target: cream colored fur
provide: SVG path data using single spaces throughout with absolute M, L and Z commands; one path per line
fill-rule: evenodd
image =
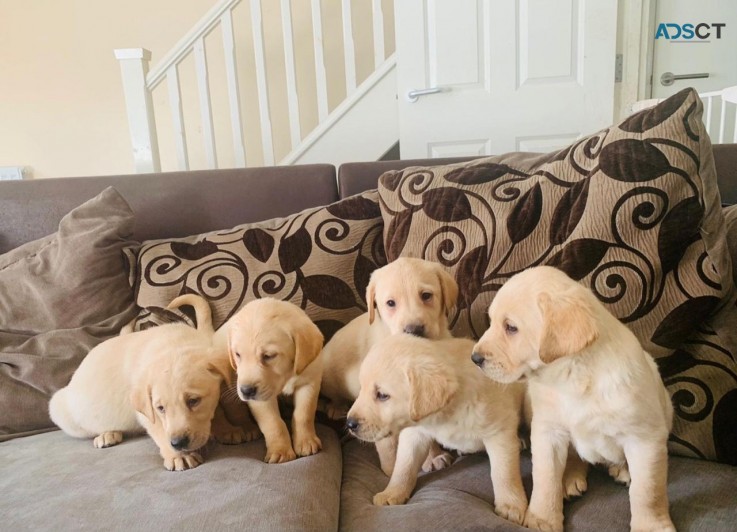
M 531 439 L 533 462 L 533 491 L 525 521 L 527 527 L 558 531 L 563 530 L 563 474 L 570 443 L 586 462 L 610 464 L 610 473 L 621 481 L 628 481 L 627 467 L 630 477 L 631 530 L 675 530 L 669 515 L 667 492 L 667 439 L 671 428 L 673 408 L 654 361 L 627 327 L 619 322 L 588 290 L 551 266 L 530 269 L 511 278 L 498 293 L 489 309 L 490 327 L 474 348 L 474 358 L 488 376 L 498 382 L 511 383 L 527 379 L 532 409 Z
M 364 358 L 372 346 L 389 335 L 405 333 L 420 325 L 424 330 L 420 335 L 431 339 L 450 338 L 447 319 L 457 302 L 458 287 L 452 276 L 436 263 L 416 258 L 401 258 L 373 272 L 367 289 L 366 300 L 369 311 L 353 320 L 335 334 L 325 347 L 322 354 L 324 368 L 320 393 L 328 400 L 325 409 L 331 419 L 342 419 L 359 392 L 359 369 Z M 383 471 L 390 477 L 393 468 L 397 442 L 396 437 L 376 444 Z M 422 469 L 427 471 L 441 469 L 452 463 L 452 456 L 434 444 Z
M 166 325 L 116 337 L 99 344 L 87 355 L 67 386 L 55 393 L 50 402 L 49 409 L 52 420 L 69 435 L 80 438 L 94 438 L 94 446 L 100 448 L 112 446 L 121 442 L 125 433 L 148 432 L 158 445 L 166 468 L 170 470 L 181 470 L 195 467 L 203 461 L 197 450 L 207 442 L 211 434 L 229 441 L 238 440 L 240 429 L 229 424 L 217 407 L 222 385 L 231 379 L 227 351 L 212 349 L 213 334 L 209 305 L 199 296 L 187 295 L 176 299 L 170 306 L 193 305 L 197 314 L 198 330 L 183 324 Z M 176 450 L 172 444 L 177 443 L 182 447 Z
M 358 438 L 368 441 L 378 441 L 399 434 L 396 464 L 388 486 L 374 497 L 374 505 L 403 504 L 410 496 L 415 486 L 419 469 L 434 439 L 447 448 L 469 453 L 486 450 L 489 455 L 496 513 L 519 524 L 525 515 L 527 500 L 522 485 L 519 463 L 519 443 L 518 432 L 525 386 L 518 384 L 492 385 L 469 359 L 474 342 L 464 339 L 450 339 L 433 341 L 402 334 L 386 338 L 371 348 L 360 369 L 360 393 L 348 414 L 347 425 Z
M 240 399 L 247 402 L 266 441 L 267 450 L 265 461 L 269 463 L 280 463 L 317 453 L 321 448 L 321 442 L 315 431 L 315 417 L 322 373 L 322 361 L 320 355 L 323 345 L 323 335 L 302 309 L 291 303 L 270 298 L 264 298 L 248 303 L 216 332 L 216 345 L 227 345 L 232 366 L 237 372 L 237 388 Z M 291 439 L 286 425 L 280 416 L 278 402 L 279 395 L 292 396 L 294 404 Z M 250 388 L 254 394 L 251 398 L 243 392 Z

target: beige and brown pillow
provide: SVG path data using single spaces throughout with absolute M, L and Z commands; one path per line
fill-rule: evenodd
M 137 257 L 135 289 L 137 304 L 143 308 L 134 328 L 141 329 L 177 318 L 177 313 L 162 310 L 173 298 L 185 293 L 198 293 L 210 301 L 215 328 L 219 327 L 249 301 L 264 297 L 272 297 L 293 302 L 304 309 L 328 339 L 343 325 L 366 310 L 365 292 L 371 272 L 386 262 L 382 238 L 382 220 L 378 203 L 378 194 L 376 190 L 342 200 L 326 207 L 309 209 L 288 217 L 239 226 L 232 229 L 178 239 L 143 242 Z
M 382 175 L 379 187 L 388 261 L 404 256 L 420 257 L 441 263 L 455 276 L 461 289 L 458 310 L 451 323 L 455 335 L 478 337 L 487 327 L 486 311 L 497 290 L 509 277 L 533 265 L 555 265 L 591 288 L 609 310 L 632 329 L 655 357 L 666 357 L 678 349 L 703 320 L 733 300 L 734 286 L 710 143 L 702 123 L 702 105 L 695 91 L 689 89 L 556 153 L 541 155 L 515 153 L 449 166 L 407 169 Z M 714 442 L 703 436 L 720 401 L 736 388 L 737 363 L 728 356 L 723 371 L 711 371 L 712 354 L 699 352 L 699 373 L 713 400 L 692 408 L 706 407 L 707 414 L 696 420 L 680 412 L 673 435 L 685 443 L 677 449 L 695 448 L 701 456 L 716 458 Z M 670 372 L 667 359 L 662 371 Z
M 121 328 L 135 316 L 136 312 L 123 254 L 124 250 L 138 246 L 132 239 L 134 215 L 124 199 L 111 187 L 99 195 L 73 210 L 61 220 L 58 232 L 45 238 L 28 243 L 0 256 L 0 406 L 0 441 L 54 427 L 48 415 L 48 401 L 55 391 L 66 385 L 86 354 L 101 341 L 118 334 Z

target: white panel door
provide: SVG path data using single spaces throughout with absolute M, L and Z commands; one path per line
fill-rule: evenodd
M 665 98 L 687 87 L 694 87 L 701 93 L 715 91 L 737 85 L 737 2 L 733 0 L 711 0 L 707 2 L 695 2 L 691 0 L 668 0 L 657 2 L 654 34 L 658 37 L 654 41 L 652 98 Z M 721 139 L 725 142 L 737 141 L 737 132 L 735 128 L 735 106 L 730 106 L 725 115 L 725 130 L 720 133 L 721 100 L 717 98 L 706 105 L 704 118 L 713 142 Z M 685 32 L 672 26 L 664 28 L 659 32 L 660 24 L 691 25 Z M 670 82 L 661 80 L 665 73 L 687 77 Z M 707 78 L 692 77 L 707 73 Z
M 511 151 L 548 151 L 568 144 L 578 138 L 612 123 L 617 9 L 617 0 L 400 0 L 395 2 L 398 90 L 400 121 L 400 148 L 402 158 L 411 158 L 495 154 Z M 441 89 L 410 102 L 407 92 L 422 89 Z

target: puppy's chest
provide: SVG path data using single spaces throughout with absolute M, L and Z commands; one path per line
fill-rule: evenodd
M 473 413 L 468 413 L 471 415 L 465 416 L 460 416 L 446 423 L 434 424 L 428 427 L 427 430 L 437 442 L 447 448 L 466 453 L 471 453 L 484 450 L 482 430 L 474 418 Z
M 553 394 L 547 396 L 544 406 L 547 412 L 539 412 L 547 417 L 552 415 L 569 432 L 572 443 L 582 458 L 591 463 L 622 463 L 624 459 L 623 449 L 620 442 L 622 434 L 616 421 L 617 413 L 608 408 L 606 404 L 591 397 L 581 396 L 577 394 Z

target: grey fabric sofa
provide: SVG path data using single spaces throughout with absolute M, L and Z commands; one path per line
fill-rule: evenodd
M 211 443 L 206 450 L 206 463 L 195 470 L 177 473 L 164 471 L 153 443 L 146 437 L 133 438 L 112 449 L 95 450 L 89 441 L 74 440 L 57 430 L 0 442 L 0 528 L 4 530 L 430 530 L 524 530 L 493 514 L 488 459 L 482 454 L 461 457 L 450 469 L 423 475 L 412 498 L 404 507 L 373 507 L 372 496 L 383 489 L 388 480 L 380 470 L 374 448 L 344 437 L 340 431 L 321 424 L 317 429 L 325 447 L 319 454 L 280 465 L 263 464 L 263 440 L 232 447 Z M 330 165 L 213 171 L 0 183 L 0 253 L 55 231 L 62 215 L 112 184 L 124 196 L 137 215 L 136 240 L 188 235 L 284 215 L 328 203 L 374 187 L 381 172 L 429 161 L 390 161 L 345 164 L 338 171 Z M 679 530 L 734 530 L 737 526 L 737 467 L 678 457 L 670 457 L 669 488 L 672 518 Z M 627 489 L 614 483 L 604 472 L 594 469 L 589 478 L 589 490 L 584 496 L 565 505 L 567 530 L 627 530 L 630 522 Z M 714 147 L 722 197 L 725 203 L 737 203 L 737 145 Z M 530 456 L 523 456 L 523 477 L 529 494 L 531 487 Z

